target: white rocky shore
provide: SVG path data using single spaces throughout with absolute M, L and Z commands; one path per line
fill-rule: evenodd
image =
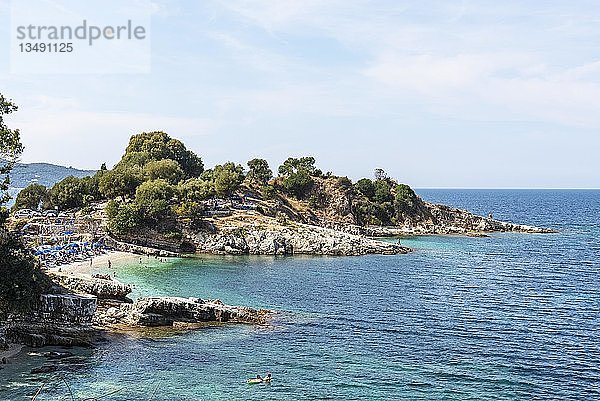
M 186 232 L 186 239 L 194 245 L 197 253 L 226 254 L 279 255 L 317 255 L 340 256 L 353 256 L 369 254 L 381 254 L 388 255 L 409 253 L 411 249 L 392 243 L 372 239 L 362 235 L 357 235 L 327 228 L 297 223 L 285 225 L 262 227 L 255 227 L 250 225 L 229 229 L 223 228 L 216 232 Z

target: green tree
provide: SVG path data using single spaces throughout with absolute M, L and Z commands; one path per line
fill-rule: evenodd
M 193 152 L 187 149 L 184 144 L 180 141 L 171 137 L 163 132 L 158 131 L 154 132 L 142 133 L 132 136 L 124 156 L 116 167 L 136 165 L 143 168 L 147 162 L 158 160 L 169 159 L 176 161 L 185 173 L 186 178 L 197 177 L 204 171 L 202 160 Z
M 18 130 L 9 129 L 4 122 L 4 116 L 17 110 L 17 106 L 0 94 L 0 158 L 1 162 L 0 167 L 0 261 L 0 311 L 0 319 L 6 318 L 7 314 L 27 310 L 33 306 L 41 293 L 49 287 L 50 281 L 37 267 L 30 252 L 23 244 L 20 238 L 7 230 L 6 225 L 7 212 L 4 204 L 9 198 L 6 192 L 10 183 L 9 176 L 13 166 L 22 152 L 23 148 Z
M 240 186 L 244 179 L 244 171 L 241 165 L 237 165 L 232 162 L 228 162 L 224 164 L 215 166 L 211 175 L 212 181 L 216 195 L 220 197 L 224 197 L 231 196 Z
M 0 94 L 0 205 L 5 204 L 10 198 L 7 191 L 10 185 L 10 172 L 20 156 L 23 150 L 23 146 L 20 141 L 20 133 L 18 129 L 11 129 L 6 126 L 4 119 L 5 116 L 17 111 L 18 107 L 13 103 Z
M 337 177 L 338 184 L 340 187 L 346 190 L 347 190 L 353 187 L 351 186 L 353 185 L 351 179 L 350 180 L 347 176 Z
M 149 180 L 164 179 L 174 185 L 183 179 L 185 173 L 176 161 L 169 159 L 162 159 L 149 162 L 145 165 L 144 169 L 145 177 Z
M 142 221 L 142 213 L 137 203 L 128 204 L 112 200 L 107 205 L 105 210 L 108 218 L 108 228 L 111 233 L 120 236 L 128 234 L 138 228 Z
M 322 171 L 315 167 L 315 159 L 312 157 L 304 157 L 300 158 L 288 158 L 278 169 L 279 174 L 282 178 L 282 186 L 286 192 L 295 196 L 298 198 L 302 198 L 307 195 L 308 192 L 314 184 L 313 176 L 318 176 L 322 175 Z
M 47 202 L 49 194 L 47 189 L 45 186 L 35 183 L 29 185 L 18 193 L 15 203 L 12 209 L 14 210 L 27 209 L 38 210 L 43 203 Z
M 99 176 L 97 175 L 84 177 L 80 179 L 80 182 L 82 194 L 82 200 L 83 206 L 88 206 L 92 203 L 101 199 L 102 195 L 99 189 Z
M 308 192 L 314 184 L 314 180 L 309 173 L 305 170 L 299 170 L 291 174 L 284 178 L 283 183 L 284 190 L 288 193 L 292 194 L 298 198 L 303 198 Z
M 193 178 L 178 184 L 177 190 L 181 201 L 197 202 L 209 199 L 210 198 L 215 195 L 214 188 L 211 182 L 206 181 L 202 179 Z
M 374 184 L 375 191 L 374 194 L 374 201 L 380 204 L 393 201 L 393 197 L 391 191 L 391 186 L 387 180 L 377 180 Z
M 79 178 L 70 176 L 55 184 L 49 191 L 49 203 L 43 206 L 56 206 L 60 209 L 80 208 L 89 205 L 93 202 L 101 198 L 97 174 L 96 176 Z
M 141 182 L 140 175 L 136 173 L 137 169 L 133 168 L 120 167 L 103 173 L 99 179 L 99 191 L 106 199 L 114 199 L 120 196 L 124 202 L 127 196 L 133 196 Z
M 311 176 L 322 176 L 322 171 L 316 168 L 315 161 L 314 157 L 309 157 L 293 158 L 289 157 L 279 168 L 278 171 L 281 176 L 289 176 L 302 170 L 309 174 Z
M 154 221 L 156 222 L 171 216 L 171 209 L 170 205 L 175 193 L 175 188 L 165 180 L 161 179 L 150 181 L 146 181 L 139 186 L 136 191 L 135 202 L 143 214 L 144 219 L 148 221 Z
M 249 166 L 249 171 L 247 175 L 247 179 L 251 182 L 257 183 L 261 185 L 266 185 L 273 177 L 273 173 L 269 166 L 267 160 L 255 158 L 247 162 L 248 168 Z
M 80 179 L 73 176 L 69 176 L 55 184 L 49 191 L 49 196 L 51 204 L 62 210 L 82 207 L 84 205 L 83 192 L 83 187 Z
M 397 213 L 403 213 L 408 211 L 412 209 L 416 206 L 418 200 L 417 196 L 410 186 L 403 184 L 398 184 L 395 188 L 394 206 L 396 209 Z
M 362 194 L 368 198 L 369 200 L 373 200 L 373 199 L 375 195 L 375 186 L 372 180 L 371 180 L 367 178 L 362 178 L 355 184 L 355 188 Z
M 383 169 L 379 168 L 376 168 L 374 172 L 375 181 L 388 180 L 388 178 L 389 178 L 387 174 Z

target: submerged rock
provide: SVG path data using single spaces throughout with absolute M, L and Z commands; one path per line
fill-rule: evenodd
M 42 367 L 36 368 L 31 369 L 31 374 L 44 374 L 56 372 L 58 370 L 58 366 L 54 365 L 43 365 Z

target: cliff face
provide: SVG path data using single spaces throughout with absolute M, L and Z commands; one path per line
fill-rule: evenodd
M 212 322 L 228 322 L 258 324 L 265 324 L 271 312 L 245 307 L 224 305 L 220 300 L 203 300 L 196 298 L 158 297 L 143 298 L 133 302 L 125 297 L 131 292 L 131 287 L 114 280 L 95 278 L 84 275 L 73 276 L 63 273 L 52 275 L 53 280 L 61 283 L 62 287 L 54 289 L 62 293 L 42 295 L 35 309 L 27 314 L 12 317 L 0 327 L 0 349 L 4 349 L 9 343 L 16 343 L 34 347 L 41 347 L 49 345 L 71 346 L 82 345 L 92 345 L 100 335 L 102 331 L 113 327 L 172 326 L 178 323 L 189 324 Z
M 48 345 L 63 345 L 67 346 L 91 344 L 97 332 L 92 325 L 92 320 L 97 308 L 97 297 L 89 295 L 61 294 L 43 294 L 40 298 L 37 308 L 25 316 L 14 316 L 7 321 L 6 328 L 6 339 L 10 342 L 23 344 L 34 347 L 40 347 Z
M 188 231 L 185 238 L 194 245 L 196 252 L 222 254 L 286 255 L 311 255 L 350 256 L 370 254 L 397 254 L 408 253 L 410 249 L 395 244 L 374 240 L 361 235 L 355 235 L 332 229 L 298 223 L 281 224 L 274 219 L 269 219 L 262 216 L 252 216 L 253 224 L 245 224 L 243 220 L 239 220 L 233 227 L 226 225 L 219 227 L 214 233 Z

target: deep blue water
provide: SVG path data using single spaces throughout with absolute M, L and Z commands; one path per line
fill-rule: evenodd
M 448 190 L 419 190 L 424 198 L 512 221 L 557 228 L 561 233 L 542 235 L 498 234 L 486 239 L 451 236 L 402 239 L 417 251 L 408 255 L 324 258 L 314 257 L 207 257 L 162 263 L 152 260 L 119 267 L 120 280 L 139 283 L 133 295 L 176 295 L 223 299 L 225 303 L 268 307 L 282 311 L 270 327 L 236 325 L 216 326 L 177 335 L 152 332 L 113 336 L 112 342 L 92 350 L 75 350 L 84 357 L 79 365 L 64 365 L 67 379 L 77 397 L 85 397 L 122 389 L 107 400 L 146 400 L 158 385 L 154 400 L 594 400 L 600 399 L 600 191 Z M 40 356 L 25 356 L 27 350 L 12 364 L 0 372 L 0 399 L 29 399 L 39 384 L 26 372 L 44 361 Z M 271 386 L 246 386 L 246 378 L 270 370 L 276 379 Z M 65 387 L 50 384 L 38 400 L 69 399 Z

